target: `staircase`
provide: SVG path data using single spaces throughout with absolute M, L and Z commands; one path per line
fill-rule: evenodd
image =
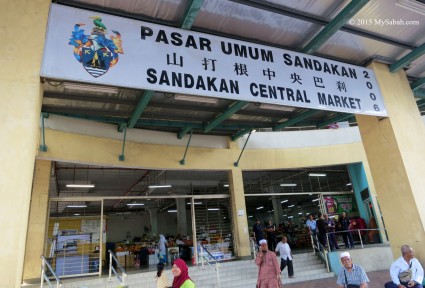
M 241 261 L 220 262 L 220 280 L 221 288 L 247 288 L 255 287 L 258 273 L 258 269 L 253 260 L 245 260 Z M 283 284 L 299 282 L 325 278 L 334 277 L 334 273 L 328 273 L 325 266 L 317 257 L 313 252 L 308 253 L 294 254 L 293 265 L 294 263 L 294 278 L 288 278 L 287 267 L 282 273 L 282 280 Z M 205 270 L 201 270 L 201 266 L 189 267 L 189 275 L 195 283 L 197 288 L 217 288 L 217 284 L 216 273 L 207 265 L 205 265 Z M 82 279 L 72 282 L 64 281 L 63 288 L 117 288 L 119 285 L 115 278 L 111 283 L 105 278 L 89 279 Z M 126 277 L 126 284 L 129 288 L 144 287 L 156 287 L 155 281 L 156 271 L 150 272 L 131 274 Z M 164 272 L 167 273 L 168 279 L 172 282 L 172 276 L 170 268 L 168 266 Z M 280 257 L 278 261 L 280 265 Z

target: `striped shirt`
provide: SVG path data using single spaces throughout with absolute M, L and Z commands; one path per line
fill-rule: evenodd
M 370 281 L 369 280 L 364 270 L 360 265 L 354 264 L 353 263 L 353 268 L 351 272 L 348 272 L 345 267 L 341 268 L 338 274 L 337 283 L 339 285 L 353 284 L 360 285 L 364 283 L 368 283 Z M 348 283 L 347 284 L 345 278 L 344 274 L 344 270 L 347 277 L 347 279 Z

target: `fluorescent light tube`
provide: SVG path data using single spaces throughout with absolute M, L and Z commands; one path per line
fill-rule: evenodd
M 353 184 L 351 183 L 347 183 L 346 186 L 351 186 Z
M 284 200 L 280 202 L 282 203 L 280 204 L 288 202 L 288 200 Z
M 274 210 L 270 210 L 268 211 L 269 213 L 274 212 Z
M 248 218 L 252 218 L 254 216 L 251 215 L 249 216 L 248 217 Z
M 197 102 L 214 104 L 218 103 L 218 99 L 216 98 L 196 96 L 194 96 L 184 95 L 178 94 L 174 96 L 175 100 L 178 100 L 182 101 Z
M 177 213 L 177 210 L 169 210 L 166 212 L 173 213 Z
M 262 103 L 261 105 L 260 103 L 260 108 L 263 109 L 271 110 L 284 111 L 291 112 L 295 110 L 295 108 L 294 107 L 290 107 L 281 105 L 277 105 Z
M 308 176 L 313 177 L 326 177 L 326 174 L 324 173 L 309 173 Z
M 289 205 L 288 208 L 291 208 L 295 206 L 296 205 Z
M 217 211 L 220 209 L 218 208 L 209 208 L 206 210 L 211 211 Z
M 293 218 L 293 216 L 288 216 L 288 218 Z
M 223 187 L 229 187 L 229 184 L 224 184 Z
M 74 216 L 80 216 L 80 214 L 79 213 L 75 213 Z
M 312 200 L 312 202 L 320 201 L 318 200 L 320 199 L 316 199 Z
M 153 188 L 151 189 L 160 188 L 170 188 L 173 186 L 171 185 L 149 185 L 148 188 Z
M 93 184 L 66 184 L 66 187 L 69 188 L 93 188 L 96 186 Z
M 97 92 L 104 93 L 117 94 L 118 92 L 118 88 L 114 87 L 96 85 L 84 84 L 80 83 L 76 83 L 64 82 L 63 86 L 65 90 L 73 91 L 90 92 Z
M 294 187 L 298 185 L 295 183 L 283 183 L 279 185 L 282 187 Z
M 85 208 L 88 206 L 86 205 L 68 205 L 65 207 L 70 208 Z
M 144 206 L 144 203 L 128 203 L 125 205 L 130 206 Z
M 297 214 L 301 215 L 304 213 L 300 212 Z
M 200 205 L 203 203 L 201 202 L 194 202 L 194 205 Z M 187 205 L 191 205 L 191 202 L 188 202 Z
M 255 209 L 259 210 L 265 208 L 262 206 L 258 207 Z

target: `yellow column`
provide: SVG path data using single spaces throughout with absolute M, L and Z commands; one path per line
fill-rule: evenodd
M 409 244 L 414 248 L 416 256 L 421 262 L 425 264 L 425 234 L 424 230 L 425 220 L 425 210 L 423 206 L 425 202 L 425 195 L 424 191 L 425 183 L 425 127 L 417 107 L 404 71 L 400 71 L 396 73 L 390 73 L 388 68 L 385 64 L 372 63 L 371 67 L 375 72 L 389 117 L 381 119 L 377 117 L 360 115 L 356 116 L 379 202 L 387 229 L 394 258 L 400 256 L 400 245 Z
M 232 214 L 234 239 L 235 243 L 235 249 L 239 258 L 247 258 L 251 256 L 251 250 L 250 250 L 248 226 L 244 192 L 243 185 L 243 181 L 242 172 L 240 168 L 234 166 L 229 173 L 229 184 L 231 196 Z M 239 150 L 238 146 L 237 141 L 233 142 L 229 142 L 229 148 L 232 150 Z
M 0 93 L 2 100 L 0 107 L 0 120 L 2 127 L 0 142 L 1 151 L 0 156 L 0 191 L 2 200 L 0 206 L 0 227 L 1 235 L 0 239 L 1 255 L 0 259 L 1 287 L 20 287 L 22 277 L 28 218 L 35 156 L 38 142 L 40 115 L 42 96 L 39 73 L 43 50 L 48 12 L 50 0 L 9 0 L 1 1 L 0 18 L 0 32 L 2 43 L 0 47 Z
M 45 234 L 47 225 L 48 211 L 48 199 L 51 165 L 51 161 L 38 160 L 36 161 L 33 186 L 30 208 L 30 212 L 26 244 L 23 279 L 37 279 L 39 282 L 40 276 L 40 265 L 41 261 L 40 256 L 43 255 L 45 244 Z

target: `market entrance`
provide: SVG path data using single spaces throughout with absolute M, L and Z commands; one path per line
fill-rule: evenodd
M 228 173 L 219 171 L 161 171 L 92 166 L 55 162 L 54 184 L 50 188 L 50 200 L 49 229 L 46 241 L 46 257 L 60 277 L 71 277 L 104 273 L 109 263 L 108 250 L 114 251 L 121 265 L 127 270 L 146 269 L 155 270 L 160 260 L 170 264 L 173 259 L 182 258 L 190 264 L 199 262 L 201 253 L 200 244 L 209 251 L 212 256 L 219 260 L 231 259 L 235 257 L 233 246 L 232 215 L 228 182 Z M 167 245 L 165 253 L 161 252 L 161 234 L 166 239 Z M 58 260 L 59 255 L 66 260 Z M 62 265 L 62 271 L 58 264 Z M 74 258 L 78 260 L 69 261 Z

